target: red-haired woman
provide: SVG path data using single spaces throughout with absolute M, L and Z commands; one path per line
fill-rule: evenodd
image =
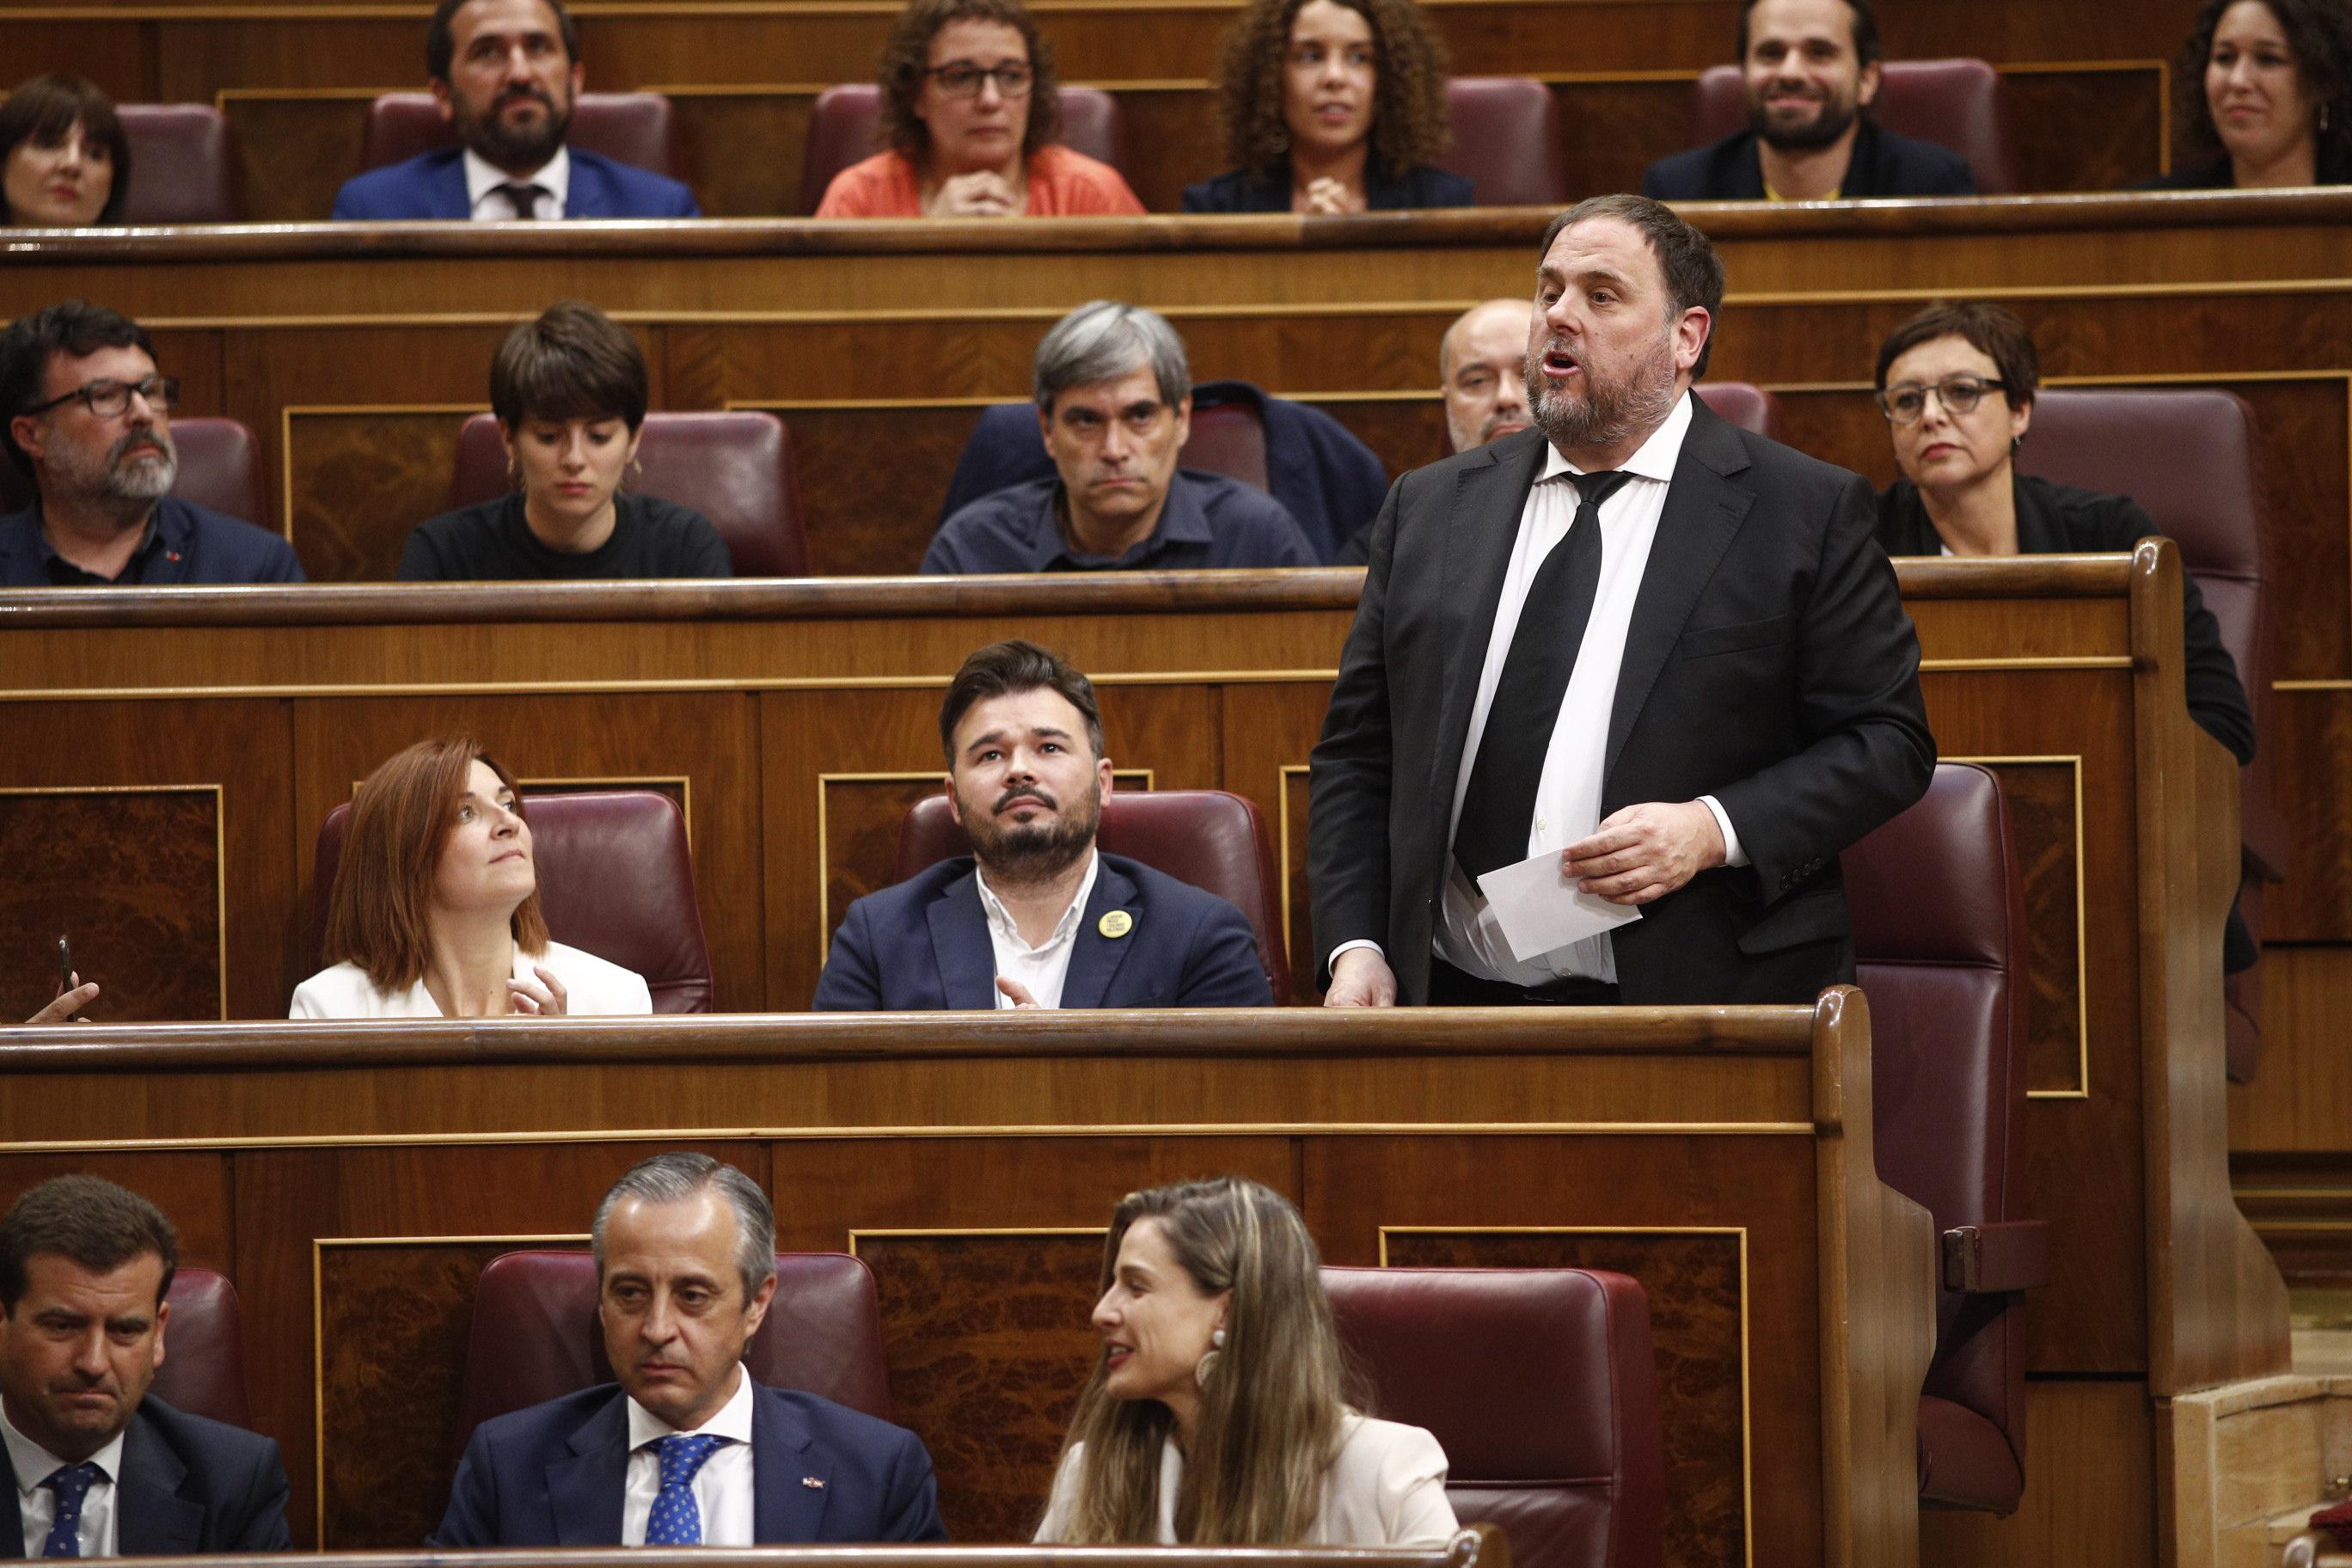
M 469 739 L 420 742 L 384 763 L 358 788 L 331 895 L 323 950 L 332 965 L 302 983 L 294 994 L 290 1016 L 321 1018 L 650 1014 L 650 991 L 639 974 L 549 938 L 537 889 L 530 832 L 513 778 Z

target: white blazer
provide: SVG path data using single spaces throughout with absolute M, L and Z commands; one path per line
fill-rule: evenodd
M 1443 1544 L 1459 1529 L 1444 1489 L 1449 1462 L 1437 1440 L 1426 1429 L 1370 1418 L 1349 1412 L 1343 1419 L 1339 1447 L 1326 1478 L 1322 1506 L 1303 1545 L 1362 1546 Z M 1040 1543 L 1063 1540 L 1082 1473 L 1084 1444 L 1073 1445 L 1055 1474 L 1047 1513 L 1034 1538 Z M 1180 1544 L 1175 1534 L 1175 1509 L 1184 1460 L 1172 1439 L 1163 1448 L 1158 1490 L 1158 1544 Z
M 646 982 L 634 972 L 581 950 L 551 941 L 545 952 L 535 958 L 515 948 L 513 977 L 531 980 L 534 963 L 549 968 L 566 987 L 568 1015 L 649 1015 L 653 1009 Z M 402 993 L 380 992 L 358 965 L 346 961 L 320 972 L 299 984 L 293 995 L 289 1017 L 328 1019 L 408 1017 L 436 1018 L 444 1016 L 420 978 Z

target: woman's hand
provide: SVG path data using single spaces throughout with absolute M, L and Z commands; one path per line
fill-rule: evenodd
M 515 1014 L 548 1016 L 568 1016 L 568 994 L 558 977 L 544 966 L 532 965 L 537 980 L 509 978 L 510 1008 Z
M 81 984 L 77 973 L 72 974 L 73 987 L 61 993 L 47 1005 L 26 1021 L 29 1026 L 67 1022 L 89 1022 L 89 1018 L 77 1016 L 77 1010 L 96 997 L 100 990 L 96 983 Z
M 1307 188 L 1305 205 L 1300 210 L 1307 216 L 1349 216 L 1359 209 L 1345 183 L 1336 178 L 1326 176 L 1312 181 Z
M 998 990 L 1012 1002 L 1014 1010 L 1041 1009 L 1041 1005 L 1023 984 L 1006 976 L 999 975 L 995 983 Z
M 983 170 L 944 180 L 927 208 L 927 216 L 1019 216 L 1023 201 L 1009 181 L 996 171 Z

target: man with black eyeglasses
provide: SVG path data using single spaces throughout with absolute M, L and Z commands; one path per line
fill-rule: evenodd
M 0 518 L 0 586 L 24 587 L 301 583 L 305 576 L 289 541 L 253 524 L 212 512 L 172 495 L 179 461 L 169 426 L 179 383 L 158 374 L 152 342 L 142 327 L 113 310 L 74 300 L 16 321 L 0 339 L 0 407 L 7 416 L 4 441 L 10 459 L 33 480 L 37 497 L 31 508 Z

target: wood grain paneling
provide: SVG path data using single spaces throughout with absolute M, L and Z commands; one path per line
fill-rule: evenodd
M 392 581 L 409 536 L 418 524 L 448 510 L 449 482 L 463 412 L 450 410 L 347 413 L 289 409 L 284 424 L 292 540 L 312 581 Z
M 2076 767 L 2072 762 L 1995 763 L 2008 807 L 2027 908 L 2028 1089 L 2080 1093 L 2084 1048 L 2080 922 L 2083 919 Z
M 125 1152 L 108 1159 L 106 1177 L 135 1191 L 164 1212 L 177 1232 L 180 1264 L 229 1273 L 234 1282 L 229 1156 L 216 1151 L 184 1152 Z M 0 1213 L 5 1213 L 30 1186 L 56 1176 L 89 1172 L 88 1159 L 68 1154 L 11 1153 L 0 1162 Z
M 2347 1107 L 2352 1107 L 2352 1058 L 2343 1048 L 2345 1020 L 2352 1015 L 2352 950 L 2340 945 L 2300 946 L 2275 944 L 2265 947 L 2263 969 L 2264 1053 L 2262 1070 L 2253 1084 L 2231 1087 L 2231 1147 L 2248 1160 L 2277 1156 L 2320 1156 L 2347 1150 Z M 2325 875 L 2326 869 L 2298 862 L 2296 875 Z
M 1955 1510 L 1921 1510 L 1921 1562 L 1925 1568 L 2046 1568 L 2059 1563 L 2088 1568 L 2141 1568 L 2160 1561 L 2158 1518 L 2143 1501 L 2158 1488 L 2153 1460 L 2151 1401 L 2145 1383 L 2031 1381 L 2027 1385 L 2027 1477 L 2020 1511 L 2008 1518 Z

